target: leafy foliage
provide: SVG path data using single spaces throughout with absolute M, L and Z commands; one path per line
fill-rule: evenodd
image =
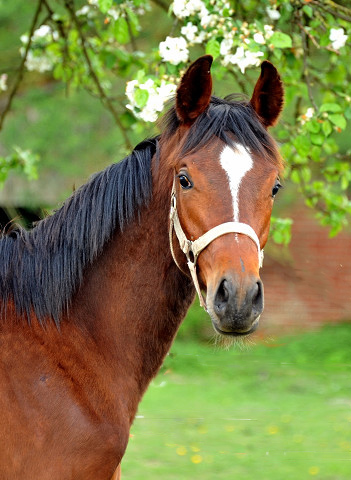
M 0 187 L 4 183 L 8 176 L 9 172 L 14 170 L 18 172 L 24 173 L 29 179 L 34 180 L 38 178 L 37 165 L 39 160 L 39 156 L 27 150 L 23 150 L 19 147 L 14 147 L 14 152 L 10 155 L 4 157 L 0 155 Z
M 314 209 L 322 224 L 330 227 L 330 232 L 333 236 L 348 222 L 351 214 L 350 187 L 351 174 L 350 170 L 351 148 L 345 144 L 348 140 L 345 132 L 351 120 L 351 75 L 348 66 L 351 53 L 351 10 L 343 0 L 338 3 L 331 0 L 290 0 L 231 2 L 224 0 L 175 0 L 169 5 L 160 0 L 151 3 L 147 0 L 87 0 L 87 3 L 70 0 L 37 0 L 37 6 L 29 32 L 21 36 L 22 48 L 22 59 L 17 78 L 3 78 L 2 84 L 7 88 L 9 99 L 0 118 L 0 128 L 9 109 L 25 70 L 37 71 L 66 84 L 68 90 L 83 88 L 99 99 L 112 115 L 123 136 L 127 150 L 131 148 L 130 130 L 140 131 L 143 123 L 153 124 L 162 110 L 167 99 L 174 94 L 177 82 L 190 60 L 205 52 L 212 55 L 216 60 L 213 70 L 217 85 L 233 83 L 245 93 L 249 93 L 246 76 L 252 79 L 250 70 L 257 67 L 263 59 L 270 59 L 280 71 L 286 88 L 286 113 L 276 131 L 283 155 L 287 162 L 287 176 L 298 185 L 307 205 Z M 144 21 L 168 24 L 166 38 L 149 37 L 147 49 L 143 47 Z M 291 221 L 275 220 L 273 224 L 273 239 L 286 244 L 290 237 Z M 115 82 L 121 79 L 126 82 L 126 95 L 114 95 Z

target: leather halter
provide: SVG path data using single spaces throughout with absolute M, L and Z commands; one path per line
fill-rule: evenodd
M 221 236 L 230 233 L 236 233 L 248 236 L 256 245 L 258 252 L 259 269 L 262 267 L 264 253 L 261 249 L 259 240 L 257 234 L 250 225 L 240 222 L 227 222 L 219 225 L 211 229 L 194 241 L 188 240 L 181 226 L 177 211 L 175 183 L 175 176 L 174 178 L 171 197 L 170 220 L 169 236 L 170 248 L 174 262 L 181 271 L 186 274 L 180 266 L 175 256 L 173 245 L 173 229 L 176 234 L 181 249 L 186 257 L 189 270 L 202 307 L 207 311 L 206 302 L 201 292 L 197 276 L 196 267 L 198 256 L 212 241 Z

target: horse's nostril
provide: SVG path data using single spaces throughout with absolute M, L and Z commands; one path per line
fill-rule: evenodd
M 258 281 L 255 285 L 252 292 L 252 306 L 254 310 L 258 313 L 261 313 L 263 310 L 263 285 L 261 281 Z
M 223 314 L 226 308 L 229 298 L 228 282 L 224 279 L 220 284 L 216 293 L 214 304 L 214 308 L 217 315 Z

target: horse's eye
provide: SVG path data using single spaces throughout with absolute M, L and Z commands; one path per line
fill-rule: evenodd
M 180 184 L 183 189 L 188 189 L 192 188 L 193 184 L 192 183 L 186 175 L 182 174 L 178 176 Z
M 277 180 L 275 185 L 272 190 L 272 197 L 274 198 L 277 194 L 280 188 L 282 188 L 282 186 L 279 181 L 280 180 Z

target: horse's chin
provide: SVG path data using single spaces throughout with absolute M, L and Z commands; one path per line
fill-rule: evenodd
M 248 336 L 255 332 L 259 324 L 260 317 L 257 317 L 253 322 L 247 329 L 237 328 L 235 325 L 235 318 L 233 322 L 231 329 L 222 329 L 219 324 L 217 316 L 214 314 L 213 316 L 209 311 L 214 331 L 223 336 L 239 337 L 243 337 Z

